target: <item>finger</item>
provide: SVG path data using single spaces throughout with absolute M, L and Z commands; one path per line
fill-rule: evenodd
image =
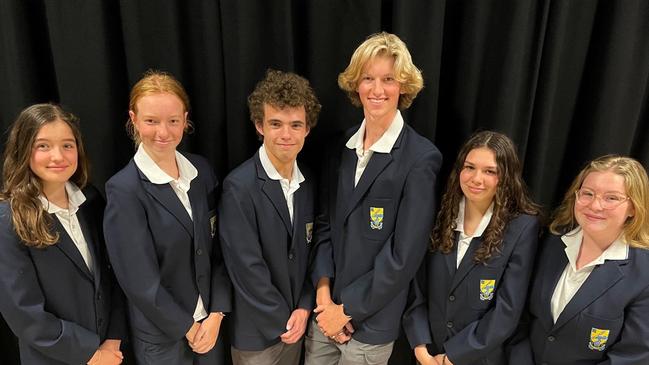
M 294 316 L 291 316 L 287 322 L 286 326 L 286 330 L 288 331 L 292 329 L 294 326 L 296 320 Z
M 354 329 L 353 324 L 352 326 L 351 322 L 347 322 L 344 327 L 349 333 L 354 333 L 355 330 Z
M 320 312 L 324 311 L 325 307 L 324 305 L 318 305 L 313 311 L 316 313 L 322 313 Z

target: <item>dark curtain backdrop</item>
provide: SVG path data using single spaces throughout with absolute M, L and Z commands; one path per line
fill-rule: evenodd
M 150 67 L 171 72 L 183 82 L 190 95 L 195 133 L 186 138 L 183 149 L 207 156 L 221 177 L 250 156 L 259 145 L 247 113 L 246 97 L 268 67 L 297 72 L 311 81 L 323 105 L 320 121 L 307 140 L 302 160 L 316 167 L 331 138 L 362 120 L 362 111 L 353 107 L 336 85 L 336 75 L 345 68 L 354 49 L 370 34 L 383 30 L 398 34 L 408 45 L 415 63 L 424 71 L 425 88 L 404 115 L 407 122 L 441 148 L 445 161 L 440 188 L 463 140 L 478 129 L 493 129 L 507 134 L 516 142 L 524 165 L 525 178 L 534 197 L 548 208 L 555 206 L 578 169 L 588 160 L 607 153 L 626 154 L 649 164 L 649 118 L 647 109 L 649 92 L 649 0 L 477 0 L 455 1 L 433 0 L 345 0 L 180 0 L 172 1 L 150 0 L 0 0 L 0 126 L 5 131 L 22 108 L 37 102 L 53 101 L 62 103 L 81 118 L 85 141 L 92 161 L 93 183 L 100 186 L 132 157 L 133 148 L 124 131 L 130 86 Z M 6 364 L 13 348 L 10 334 L 2 330 L 2 364 Z M 412 364 L 408 350 L 397 349 L 392 364 Z

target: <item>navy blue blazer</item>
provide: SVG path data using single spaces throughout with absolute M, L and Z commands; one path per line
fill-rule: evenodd
M 513 346 L 510 364 L 582 365 L 605 364 L 617 365 L 632 365 L 649 364 L 649 250 L 630 248 L 628 260 L 612 260 L 596 266 L 590 275 L 554 323 L 551 312 L 551 299 L 557 283 L 568 262 L 565 252 L 565 245 L 559 235 L 549 235 L 544 241 L 532 283 L 529 304 L 529 336 Z
M 510 221 L 505 230 L 501 249 L 483 264 L 477 264 L 473 259 L 476 251 L 482 243 L 482 237 L 474 238 L 456 270 L 457 246 L 448 254 L 437 252 L 429 253 L 425 269 L 425 283 L 414 290 L 424 295 L 416 295 L 416 300 L 404 315 L 404 329 L 412 347 L 426 343 L 432 355 L 445 353 L 455 365 L 482 364 L 507 364 L 503 345 L 515 331 L 524 308 L 538 243 L 539 223 L 536 216 L 520 215 Z
M 343 145 L 324 173 L 323 209 L 316 219 L 316 232 L 314 237 L 317 249 L 313 267 L 312 278 L 315 287 L 320 278 L 329 277 L 332 281 L 333 301 L 344 304 L 345 313 L 352 317 L 352 324 L 356 330 L 353 336 L 358 341 L 369 344 L 381 344 L 391 342 L 398 337 L 402 314 L 406 305 L 409 283 L 415 275 L 425 255 L 436 207 L 435 188 L 437 176 L 442 160 L 441 154 L 431 142 L 418 134 L 409 125 L 405 124 L 390 153 L 374 153 L 356 187 L 354 182 L 357 159 L 355 150 L 349 149 Z M 344 142 L 359 129 L 357 125 L 346 133 Z
M 305 179 L 294 194 L 293 223 L 290 218 L 285 198 L 279 181 L 270 179 L 266 173 L 257 154 L 232 171 L 224 181 L 222 197 L 219 206 L 219 230 L 226 265 L 234 287 L 234 308 L 230 318 L 231 340 L 234 347 L 241 350 L 258 351 L 280 342 L 279 336 L 286 331 L 286 324 L 293 310 L 301 308 L 311 311 L 314 306 L 314 287 L 306 278 L 309 259 L 314 218 L 314 199 L 313 182 L 302 168 Z
M 106 243 L 115 274 L 128 300 L 129 317 L 133 335 L 144 341 L 159 344 L 183 339 L 194 322 L 193 317 L 199 293 L 208 312 L 230 312 L 231 288 L 222 260 L 221 251 L 215 236 L 216 222 L 215 214 L 217 181 L 208 162 L 200 156 L 183 153 L 198 170 L 198 176 L 192 180 L 188 194 L 192 210 L 193 221 L 169 184 L 152 184 L 132 160 L 106 183 L 107 204 L 104 220 L 104 228 Z
M 93 273 L 89 270 L 78 249 L 55 215 L 51 215 L 54 223 L 52 230 L 59 233 L 59 242 L 46 248 L 27 247 L 16 235 L 12 221 L 11 209 L 7 200 L 0 203 L 0 310 L 10 328 L 19 339 L 21 363 L 57 365 L 68 364 L 85 364 L 92 356 L 102 342 L 107 339 L 125 339 L 127 333 L 122 293 L 115 281 L 107 259 L 101 229 L 104 201 L 95 188 L 89 187 L 83 190 L 86 200 L 79 208 L 76 214 L 93 259 Z

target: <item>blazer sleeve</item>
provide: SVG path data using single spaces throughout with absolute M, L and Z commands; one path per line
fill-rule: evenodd
M 606 355 L 606 360 L 597 364 L 604 365 L 621 365 L 644 364 L 649 363 L 649 331 L 649 287 L 646 287 L 640 295 L 626 308 L 625 313 L 624 323 L 619 341 L 613 344 L 608 351 Z M 631 277 L 630 280 L 635 280 Z
M 350 315 L 355 321 L 362 321 L 384 307 L 401 292 L 407 289 L 419 267 L 425 254 L 436 210 L 435 187 L 438 172 L 441 164 L 441 155 L 435 148 L 422 155 L 408 173 L 399 203 L 397 216 L 392 241 L 384 245 L 374 260 L 373 269 L 358 278 L 343 289 L 341 295 L 341 301 L 344 305 L 346 314 Z
M 331 239 L 330 219 L 331 199 L 335 200 L 335 195 L 337 180 L 337 174 L 333 173 L 338 161 L 330 154 L 325 160 L 325 166 L 322 170 L 321 179 L 322 183 L 318 184 L 319 200 L 318 209 L 314 224 L 313 241 L 313 258 L 310 270 L 310 277 L 313 288 L 316 288 L 320 279 L 324 277 L 333 278 L 335 274 L 333 256 L 333 251 Z
M 109 181 L 106 185 L 107 204 L 104 217 L 104 232 L 107 248 L 115 275 L 129 301 L 135 306 L 164 333 L 171 338 L 178 339 L 183 338 L 194 322 L 192 314 L 187 312 L 178 304 L 170 293 L 160 283 L 160 272 L 153 239 L 148 230 L 147 216 L 144 208 L 135 192 L 129 191 L 128 184 L 121 184 L 117 181 Z
M 501 286 L 497 289 L 495 305 L 486 312 L 482 318 L 469 324 L 454 336 L 447 340 L 443 346 L 449 359 L 454 363 L 472 363 L 484 357 L 495 348 L 503 345 L 512 335 L 518 326 L 525 305 L 538 242 L 539 226 L 538 219 L 532 218 L 521 230 L 517 238 L 512 242 L 515 246 L 513 250 L 501 279 Z
M 258 314 L 250 314 L 264 338 L 271 340 L 275 339 L 285 332 L 286 322 L 290 316 L 289 307 L 280 292 L 272 283 L 270 271 L 263 257 L 256 224 L 256 218 L 250 195 L 233 181 L 226 179 L 219 208 L 220 234 L 225 262 L 233 284 L 243 301 Z
M 100 344 L 100 339 L 97 334 L 72 322 L 61 319 L 45 310 L 45 299 L 28 249 L 18 238 L 14 232 L 11 218 L 7 210 L 0 208 L 0 310 L 8 325 L 21 342 L 35 349 L 48 357 L 63 363 L 85 364 L 92 356 Z
M 432 343 L 432 335 L 430 330 L 427 301 L 426 299 L 427 277 L 427 260 L 424 260 L 415 278 L 411 281 L 408 296 L 408 303 L 402 319 L 402 325 L 408 341 L 411 347 L 414 348 L 419 345 Z
M 310 311 L 315 308 L 315 289 L 310 280 L 304 280 L 303 287 L 301 293 L 300 299 L 299 299 L 297 307 L 303 309 Z

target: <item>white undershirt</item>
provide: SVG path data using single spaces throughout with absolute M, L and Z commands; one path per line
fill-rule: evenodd
M 259 157 L 263 168 L 268 176 L 272 180 L 279 180 L 287 205 L 291 221 L 293 223 L 293 214 L 294 208 L 293 204 L 294 198 L 294 193 L 299 189 L 300 185 L 305 179 L 298 167 L 297 162 L 294 161 L 292 176 L 290 181 L 282 177 L 270 160 L 264 145 L 262 145 L 259 150 Z
M 94 272 L 93 265 L 93 259 L 86 240 L 82 231 L 76 214 L 79 208 L 86 200 L 86 198 L 82 191 L 74 184 L 70 182 L 66 182 L 65 187 L 68 197 L 68 208 L 66 209 L 59 207 L 53 203 L 48 201 L 47 198 L 41 195 L 39 198 L 44 208 L 48 213 L 56 215 L 59 221 L 79 251 L 90 272 Z
M 583 238 L 583 232 L 579 226 L 578 228 L 566 234 L 561 237 L 562 241 L 566 244 L 565 253 L 569 261 L 559 279 L 556 286 L 551 299 L 551 312 L 555 323 L 567 305 L 590 275 L 596 266 L 602 264 L 607 260 L 624 260 L 628 258 L 629 245 L 621 237 L 617 239 L 598 257 L 578 270 L 576 269 L 576 265 Z
M 399 110 L 397 110 L 396 114 L 387 130 L 383 134 L 366 152 L 364 149 L 364 140 L 366 125 L 366 120 L 364 119 L 361 125 L 355 134 L 350 137 L 345 146 L 350 149 L 355 149 L 358 160 L 356 166 L 354 186 L 356 186 L 362 175 L 374 152 L 381 153 L 390 153 L 404 126 L 404 122 Z
M 457 247 L 457 255 L 456 268 L 460 266 L 460 264 L 468 249 L 473 238 L 480 237 L 490 222 L 493 212 L 494 203 L 492 202 L 482 218 L 479 224 L 472 235 L 465 235 L 464 228 L 465 206 L 466 202 L 465 197 L 462 197 L 459 204 L 458 215 L 456 218 L 456 226 L 455 231 L 459 231 L 459 237 Z
M 166 173 L 157 165 L 140 144 L 134 157 L 134 161 L 136 165 L 149 180 L 154 184 L 169 184 L 187 212 L 191 220 L 193 220 L 192 210 L 188 195 L 192 180 L 198 176 L 198 171 L 189 160 L 177 151 L 175 151 L 176 162 L 179 173 L 179 179 L 174 179 Z M 208 316 L 202 299 L 199 293 L 196 307 L 193 316 L 194 321 L 200 321 Z

